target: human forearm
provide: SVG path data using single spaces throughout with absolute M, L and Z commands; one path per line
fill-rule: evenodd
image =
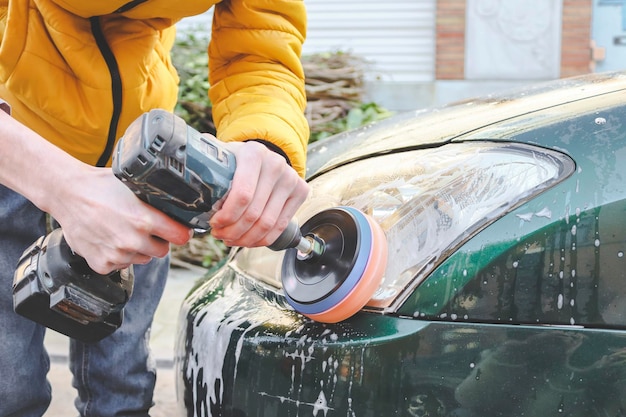
M 145 263 L 153 257 L 167 255 L 169 243 L 184 244 L 190 237 L 189 229 L 141 201 L 120 181 L 113 175 L 110 168 L 95 168 L 83 163 L 51 144 L 31 130 L 4 114 L 0 115 L 0 183 L 23 195 L 42 210 L 51 214 L 61 225 L 67 241 L 74 251 L 83 256 L 96 272 L 105 273 L 136 263 Z
M 41 209 L 48 212 L 53 208 L 55 201 L 62 197 L 58 194 L 61 190 L 63 184 L 71 184 L 71 178 L 90 167 L 75 159 L 5 113 L 0 111 L 0 183 L 23 195 Z M 47 167 L 58 167 L 59 169 L 52 170 Z

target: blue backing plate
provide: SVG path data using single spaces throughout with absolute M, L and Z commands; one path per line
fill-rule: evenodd
M 368 263 L 372 247 L 372 231 L 369 223 L 365 215 L 358 210 L 350 207 L 339 207 L 327 210 L 318 213 L 314 216 L 301 227 L 306 230 L 307 223 L 317 220 L 322 216 L 327 216 L 330 212 L 339 210 L 348 213 L 350 218 L 355 222 L 359 243 L 356 248 L 356 255 L 354 259 L 354 264 L 341 284 L 335 290 L 331 291 L 319 300 L 309 303 L 298 302 L 290 296 L 284 283 L 286 279 L 290 279 L 286 275 L 285 268 L 292 260 L 287 257 L 296 257 L 296 249 L 291 249 L 285 254 L 285 258 L 283 262 L 283 288 L 286 299 L 291 306 L 298 312 L 306 315 L 319 314 L 327 311 L 336 306 L 345 299 L 358 284 L 364 273 L 366 267 Z M 303 262 L 295 260 L 294 262 Z M 338 227 L 341 225 L 334 225 Z

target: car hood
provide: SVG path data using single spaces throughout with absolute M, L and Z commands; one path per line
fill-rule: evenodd
M 311 179 L 337 167 L 353 161 L 387 153 L 438 146 L 455 140 L 474 139 L 471 134 L 491 125 L 523 116 L 528 120 L 531 113 L 539 114 L 566 104 L 626 89 L 626 71 L 594 74 L 563 80 L 558 80 L 473 100 L 460 101 L 449 105 L 399 114 L 388 119 L 328 138 L 311 144 L 308 151 L 307 178 Z M 556 117 L 564 118 L 568 115 L 551 113 L 551 122 Z M 499 128 L 498 137 L 503 139 L 503 132 Z

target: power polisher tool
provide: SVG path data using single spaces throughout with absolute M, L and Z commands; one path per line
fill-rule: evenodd
M 380 283 L 386 266 L 387 249 L 385 235 L 378 224 L 360 211 L 349 207 L 337 207 L 317 213 L 300 227 L 293 221 L 269 248 L 276 251 L 285 250 L 281 274 L 286 299 L 296 311 L 316 321 L 331 323 L 341 321 L 353 315 L 369 301 Z M 118 142 L 113 158 L 113 173 L 142 200 L 196 231 L 208 231 L 210 218 L 221 206 L 229 191 L 236 166 L 235 156 L 216 139 L 199 133 L 174 114 L 160 109 L 155 109 L 142 115 L 130 125 Z M 13 292 L 14 308 L 17 313 L 70 337 L 87 342 L 95 342 L 113 333 L 122 324 L 124 307 L 132 294 L 134 283 L 132 267 L 105 275 L 98 274 L 90 268 L 85 260 L 71 250 L 64 239 L 61 229 L 57 228 L 47 235 L 41 237 L 23 252 L 14 275 Z

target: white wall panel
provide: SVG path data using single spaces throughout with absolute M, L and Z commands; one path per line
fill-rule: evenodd
M 347 0 L 343 1 L 329 0 L 305 0 L 308 14 L 308 36 L 304 46 L 304 54 L 329 51 L 347 51 L 363 57 L 370 62 L 368 69 L 367 78 L 396 82 L 428 82 L 434 80 L 435 51 L 435 18 L 436 0 L 359 0 Z
M 304 48 L 304 54 L 320 52 L 339 51 L 350 52 L 363 57 L 369 62 L 367 76 L 368 80 L 378 80 L 396 82 L 430 82 L 434 80 L 435 51 L 435 18 L 436 0 L 343 0 L 305 0 L 308 16 L 308 33 Z M 178 26 L 180 30 L 202 27 L 209 31 L 212 13 L 210 12 L 183 20 Z

